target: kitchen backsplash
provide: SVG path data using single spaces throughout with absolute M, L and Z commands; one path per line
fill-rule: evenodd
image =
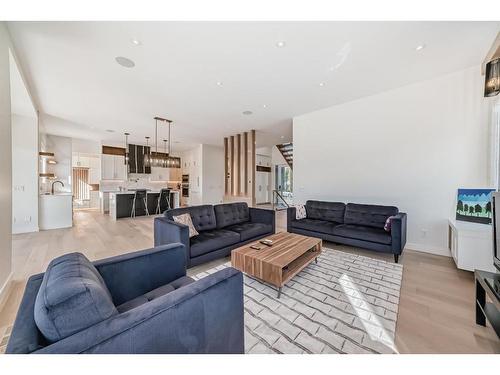
M 141 189 L 141 188 L 154 190 L 158 190 L 162 188 L 168 187 L 172 189 L 178 189 L 178 183 L 157 182 L 153 182 L 149 181 L 149 176 L 140 174 L 131 174 L 127 181 L 101 180 L 100 187 L 100 191 L 115 191 L 120 189 L 120 187 L 123 189 Z

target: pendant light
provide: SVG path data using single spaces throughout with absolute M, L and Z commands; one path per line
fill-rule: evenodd
M 162 167 L 164 168 L 168 168 L 168 165 L 169 155 L 167 151 L 167 141 L 169 141 L 165 139 L 163 140 L 164 144 L 164 152 L 162 156 Z
M 486 68 L 485 83 L 484 96 L 487 97 L 497 96 L 500 92 L 500 58 L 496 59 L 491 61 L 487 63 Z
M 159 167 L 160 165 L 160 163 L 158 151 L 158 119 L 159 118 L 155 117 L 155 153 L 151 160 L 151 166 L 154 167 Z
M 154 117 L 155 123 L 155 145 L 154 143 L 155 151 L 153 152 L 145 152 L 144 159 L 144 165 L 147 167 L 155 167 L 166 168 L 173 163 L 170 156 L 171 144 L 171 139 L 170 135 L 171 129 L 171 125 L 172 121 L 164 118 L 158 117 Z M 164 149 L 165 153 L 161 154 L 158 150 L 158 121 L 164 122 L 168 122 L 168 139 L 163 140 L 164 142 Z M 147 141 L 147 148 L 149 145 L 148 141 L 149 137 L 146 137 Z M 168 143 L 168 149 L 167 146 L 167 141 Z
M 129 158 L 128 141 L 128 136 L 131 134 L 127 132 L 124 133 L 125 137 L 125 151 L 124 164 L 128 166 L 129 162 Z
M 145 139 L 146 139 L 146 143 L 144 155 L 144 160 L 143 160 L 145 168 L 146 167 L 151 167 L 151 154 L 149 146 L 149 141 L 150 137 L 146 136 Z

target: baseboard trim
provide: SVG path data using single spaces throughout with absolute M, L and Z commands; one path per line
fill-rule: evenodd
M 3 309 L 5 303 L 6 303 L 9 296 L 12 282 L 13 274 L 12 272 L 11 272 L 4 283 L 0 290 L 0 310 Z
M 405 249 L 437 255 L 449 257 L 451 257 L 451 253 L 449 249 L 420 244 L 414 243 L 407 243 L 405 247 Z

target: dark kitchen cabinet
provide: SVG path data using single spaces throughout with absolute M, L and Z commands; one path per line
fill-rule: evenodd
M 150 153 L 150 147 L 148 146 L 129 144 L 129 173 L 151 174 L 151 168 L 144 165 L 144 155 Z

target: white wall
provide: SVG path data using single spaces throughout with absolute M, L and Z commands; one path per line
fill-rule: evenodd
M 0 216 L 0 304 L 4 295 L 2 292 L 11 275 L 12 246 L 11 239 L 12 224 L 11 221 L 12 199 L 12 182 L 11 178 L 12 174 L 11 151 L 11 113 L 10 90 L 9 55 L 9 37 L 4 22 L 0 22 L 0 148 L 1 152 L 0 163 L 0 211 L 2 214 Z
M 39 194 L 38 189 L 38 126 L 36 118 L 12 114 L 12 204 L 12 229 L 13 233 L 24 233 L 38 231 L 38 198 Z
M 84 139 L 72 138 L 72 149 L 73 153 L 89 154 L 94 155 L 101 155 L 102 150 L 102 146 L 100 142 L 89 140 Z
M 293 124 L 294 160 L 294 193 L 297 202 L 313 199 L 362 203 L 395 205 L 408 214 L 408 248 L 440 254 L 449 255 L 447 248 L 447 219 L 454 215 L 457 188 L 462 187 L 478 188 L 489 187 L 489 117 L 490 103 L 483 95 L 483 79 L 477 66 L 462 71 L 296 117 Z

